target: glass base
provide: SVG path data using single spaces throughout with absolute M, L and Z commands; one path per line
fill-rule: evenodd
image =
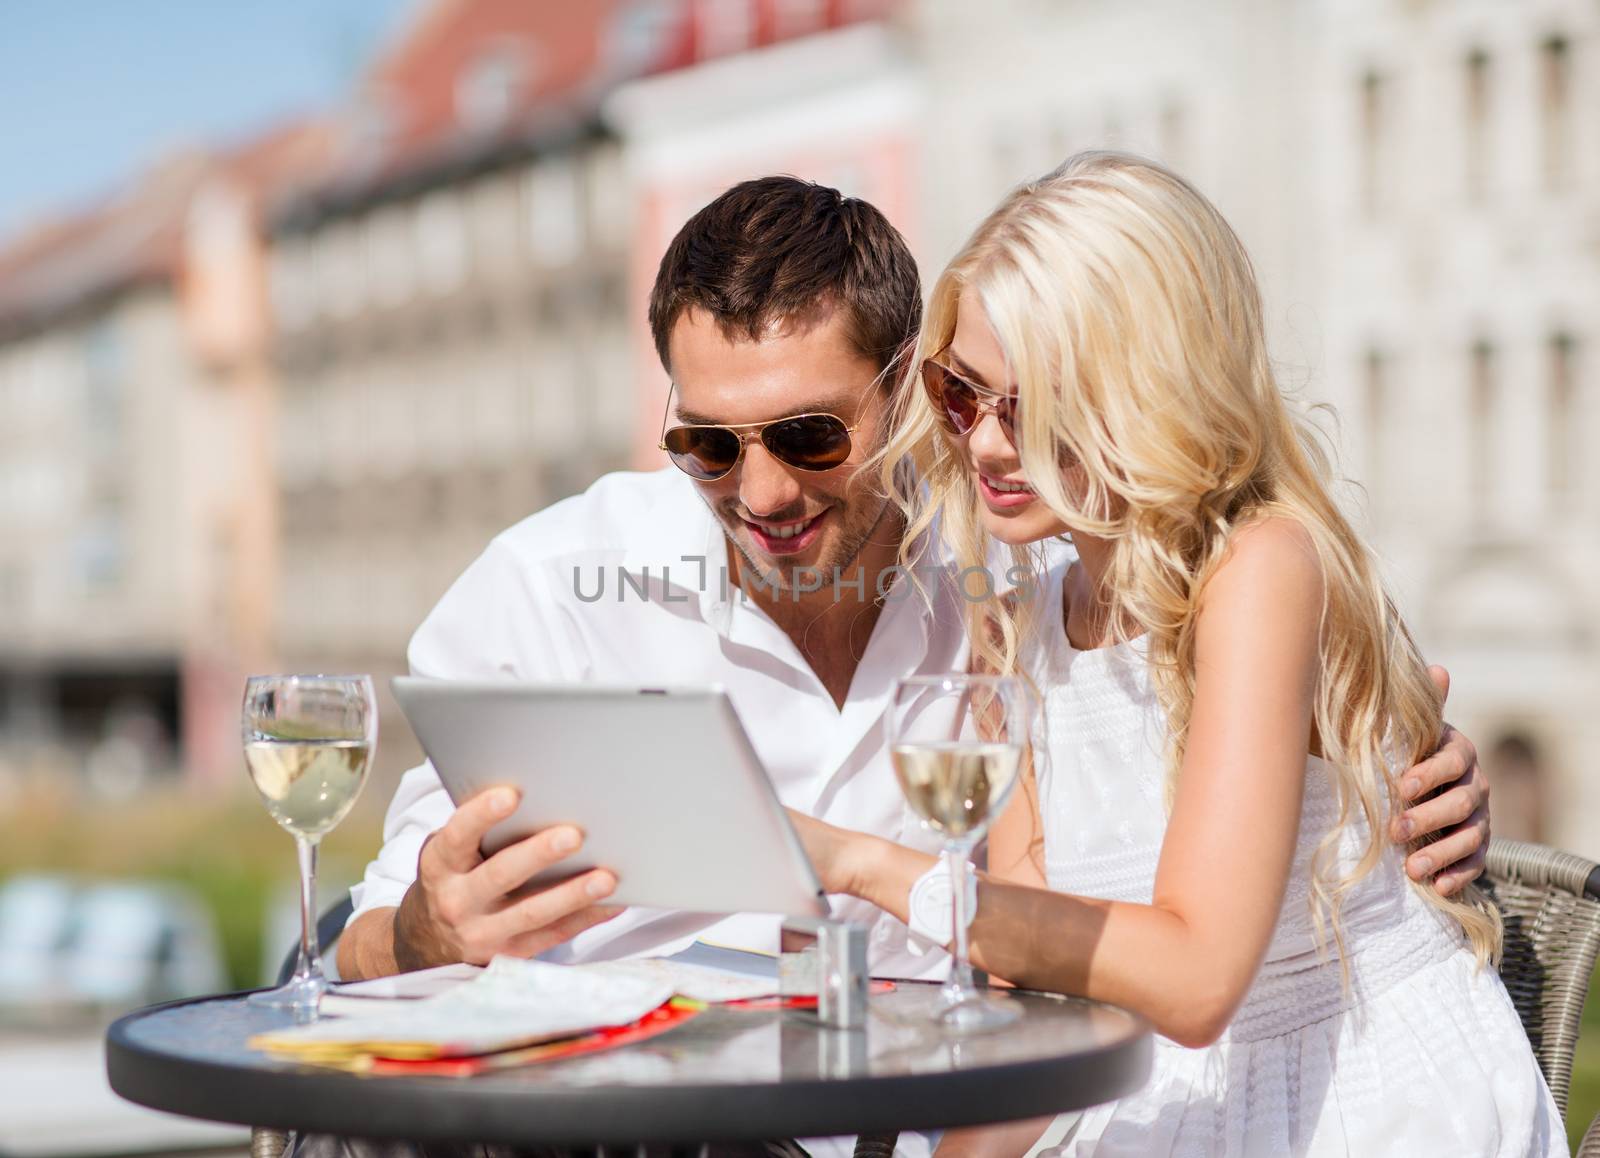
M 262 1007 L 289 1010 L 295 1013 L 298 1019 L 312 1020 L 316 1018 L 320 998 L 328 990 L 328 983 L 325 977 L 318 973 L 292 979 L 286 984 L 277 988 L 249 994 L 245 999 L 247 1004 Z
M 999 991 L 978 991 L 958 1001 L 952 1001 L 944 989 L 907 984 L 878 1000 L 872 1006 L 874 1013 L 898 1024 L 910 1027 L 928 1027 L 945 1036 L 961 1036 L 998 1030 L 1015 1023 L 1021 1015 L 1020 1005 Z
M 1022 1011 L 1017 1003 L 1002 995 L 980 993 L 966 998 L 955 1004 L 946 1004 L 931 1018 L 945 1033 L 960 1034 L 981 1033 L 1001 1029 L 1016 1022 Z

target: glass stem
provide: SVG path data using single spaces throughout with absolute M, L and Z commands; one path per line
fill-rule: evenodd
M 968 848 L 964 845 L 946 845 L 942 854 L 948 868 L 952 890 L 952 911 L 953 931 L 950 972 L 943 990 L 947 1004 L 954 1005 L 970 1000 L 976 996 L 969 956 L 968 939 L 968 928 L 971 918 L 967 903 Z
M 307 979 L 321 974 L 315 901 L 315 889 L 319 840 L 298 835 L 296 839 L 300 877 L 300 903 L 302 922 L 302 931 L 295 980 Z

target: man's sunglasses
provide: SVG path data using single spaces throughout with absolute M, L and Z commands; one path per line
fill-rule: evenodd
M 985 411 L 993 411 L 1009 442 L 1017 446 L 1016 423 L 1018 400 L 1014 394 L 999 394 L 983 389 L 932 358 L 923 362 L 921 373 L 924 387 L 935 414 L 949 432 L 958 437 L 965 436 L 977 425 Z
M 858 427 L 847 426 L 841 418 L 827 413 L 806 413 L 765 422 L 734 425 L 681 425 L 664 430 L 660 444 L 675 466 L 699 482 L 710 482 L 723 478 L 737 467 L 748 440 L 757 439 L 777 461 L 796 469 L 814 472 L 831 470 L 844 464 L 852 453 L 852 435 Z

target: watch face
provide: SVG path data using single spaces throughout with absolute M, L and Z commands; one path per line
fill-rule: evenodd
M 912 933 L 938 945 L 946 945 L 953 938 L 953 897 L 949 871 L 939 862 L 922 875 L 911 888 L 908 903 L 909 917 L 908 926 Z M 972 914 L 976 910 L 977 888 L 975 876 L 969 873 L 966 878 L 968 883 L 967 911 Z

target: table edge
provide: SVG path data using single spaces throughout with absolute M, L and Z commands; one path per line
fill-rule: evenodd
M 802 1137 L 871 1131 L 951 1128 L 1080 1109 L 1112 1100 L 1137 1088 L 1148 1077 L 1153 1053 L 1152 1031 L 1137 1014 L 1091 1001 L 1130 1019 L 1129 1032 L 1117 1041 L 1056 1062 L 1034 1060 L 983 1067 L 986 1075 L 1024 1110 L 1007 1109 L 997 1118 L 989 1099 L 975 1099 L 968 1088 L 971 1071 L 836 1079 L 816 1077 L 755 1085 L 612 1085 L 561 1089 L 558 1095 L 507 1085 L 480 1089 L 475 1097 L 450 1102 L 435 1095 L 467 1079 L 355 1075 L 311 1068 L 259 1068 L 220 1061 L 180 1057 L 130 1041 L 131 1027 L 141 1020 L 181 1006 L 240 999 L 240 992 L 167 1002 L 122 1015 L 106 1031 L 106 1070 L 111 1089 L 123 1098 L 154 1109 L 214 1121 L 376 1137 L 545 1144 L 725 1142 L 780 1136 Z M 349 1098 L 356 1091 L 371 1103 L 372 1128 L 351 1131 Z M 913 1097 L 927 1116 L 908 1120 L 898 1104 Z M 295 1105 L 292 1117 L 259 1107 L 261 1101 Z M 1076 1091 L 1070 1100 L 1056 1095 L 1068 1070 Z

